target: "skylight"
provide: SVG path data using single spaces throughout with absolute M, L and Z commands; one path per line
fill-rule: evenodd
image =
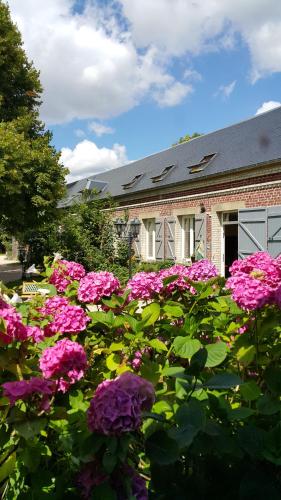
M 188 168 L 191 174 L 199 172 L 203 170 L 214 158 L 217 154 L 218 153 L 214 153 L 206 155 L 200 160 L 201 161 L 197 164 L 193 164 L 195 165 L 188 166 Z
M 164 169 L 159 175 L 151 177 L 151 179 L 153 183 L 161 181 L 172 171 L 173 168 L 174 170 L 175 165 L 171 165 L 164 168 Z
M 137 174 L 131 181 L 122 185 L 123 189 L 128 189 L 134 187 L 135 184 L 142 178 L 144 174 Z

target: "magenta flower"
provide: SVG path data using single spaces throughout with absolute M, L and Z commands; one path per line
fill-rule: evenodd
M 278 288 L 281 282 L 281 269 L 278 260 L 272 258 L 267 252 L 257 252 L 242 260 L 235 261 L 230 268 L 231 276 L 226 283 L 226 287 L 232 291 L 232 297 L 242 309 L 249 310 L 253 310 L 258 309 L 267 304 L 272 304 L 275 300 L 278 305 Z
M 64 333 L 75 334 L 85 330 L 90 319 L 85 312 L 80 306 L 70 304 L 66 298 L 60 297 L 52 297 L 47 299 L 43 307 L 38 310 L 42 313 L 44 317 L 50 316 L 51 320 L 49 324 L 44 327 L 44 332 L 46 336 L 51 336 L 59 332 Z
M 179 264 L 174 265 L 169 268 L 165 269 L 159 271 L 159 274 L 162 280 L 169 277 L 173 276 L 177 276 L 173 281 L 165 285 L 165 293 L 171 293 L 175 290 L 183 291 L 190 289 L 190 285 L 185 278 L 189 278 L 189 267 Z
M 0 330 L 0 340 L 5 344 L 9 344 L 15 341 L 23 341 L 27 339 L 27 331 L 25 326 L 23 325 L 21 315 L 17 313 L 15 308 L 7 305 L 7 307 L 0 308 L 0 319 L 2 318 L 4 320 L 5 330 L 4 332 Z
M 77 477 L 77 485 L 81 493 L 82 498 L 86 500 L 90 500 L 92 491 L 94 487 L 99 485 L 103 483 L 108 478 L 106 474 L 102 471 L 100 464 L 95 460 L 86 464 L 85 464 L 79 473 Z
M 101 383 L 97 388 L 93 398 L 92 398 L 88 412 L 88 424 L 91 431 L 107 435 L 119 435 L 125 432 L 137 430 L 141 424 L 141 415 L 142 411 L 151 409 L 155 398 L 154 389 L 151 383 L 144 379 L 130 372 L 125 372 L 114 380 L 107 380 Z
M 163 287 L 162 278 L 159 273 L 151 272 L 139 272 L 134 275 L 131 280 L 128 281 L 126 288 L 130 290 L 129 300 L 137 299 L 144 300 L 148 300 L 153 298 L 155 294 L 160 293 Z
M 75 280 L 79 281 L 79 280 L 85 276 L 86 272 L 84 268 L 81 264 L 71 261 L 64 260 L 60 260 L 55 263 L 54 269 L 49 279 L 49 282 L 54 285 L 59 292 L 64 292 L 68 285 Z
M 53 347 L 47 348 L 43 351 L 42 355 L 39 361 L 40 368 L 44 377 L 48 379 L 51 378 L 58 380 L 58 390 L 65 392 L 70 386 L 83 377 L 87 366 L 87 359 L 85 351 L 81 345 L 66 338 L 64 338 L 56 343 Z
M 28 325 L 27 327 L 26 325 L 27 336 L 28 338 L 33 340 L 36 343 L 41 342 L 44 338 L 44 331 L 38 326 Z
M 53 393 L 55 388 L 55 382 L 36 377 L 33 377 L 29 380 L 23 380 L 11 382 L 7 382 L 2 385 L 4 389 L 3 395 L 9 399 L 11 406 L 14 406 L 17 400 L 25 400 L 30 399 L 36 397 L 40 402 L 39 408 L 47 412 L 49 409 L 49 401 L 50 397 Z
M 78 290 L 78 297 L 79 301 L 89 303 L 94 303 L 96 304 L 101 301 L 102 298 L 109 297 L 114 293 L 118 292 L 120 288 L 120 283 L 118 279 L 111 273 L 106 271 L 101 271 L 99 272 L 92 272 L 88 273 L 85 277 L 81 279 Z

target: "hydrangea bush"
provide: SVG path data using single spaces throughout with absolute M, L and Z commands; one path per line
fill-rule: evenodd
M 50 282 L 48 298 L 39 295 L 14 307 L 8 303 L 11 292 L 5 290 L 5 299 L 0 298 L 0 494 L 3 499 L 69 499 L 122 500 L 217 499 L 279 499 L 281 494 L 280 467 L 281 463 L 280 426 L 281 367 L 281 258 L 274 259 L 263 251 L 233 263 L 230 269 L 231 275 L 227 280 L 221 278 L 212 263 L 204 259 L 188 267 L 179 264 L 157 272 L 138 272 L 123 289 L 114 274 L 104 271 L 87 273 L 78 263 L 62 261 L 51 264 L 46 270 L 46 280 Z

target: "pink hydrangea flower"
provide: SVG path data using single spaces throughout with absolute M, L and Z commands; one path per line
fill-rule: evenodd
M 137 299 L 146 300 L 153 298 L 156 293 L 160 293 L 162 291 L 163 285 L 161 276 L 157 273 L 153 272 L 139 272 L 134 275 L 131 280 L 128 281 L 126 288 L 130 290 L 129 300 Z
M 8 344 L 12 343 L 14 341 L 23 341 L 27 339 L 27 331 L 25 325 L 23 325 L 21 315 L 17 313 L 14 307 L 9 306 L 4 308 L 4 307 L 0 309 L 0 318 L 4 319 L 5 328 L 4 332 L 0 330 L 0 339 L 3 343 Z
M 7 382 L 2 385 L 4 390 L 3 395 L 9 399 L 11 406 L 14 406 L 17 400 L 25 400 L 33 398 L 36 396 L 37 400 L 39 398 L 40 403 L 39 407 L 45 411 L 49 411 L 49 401 L 50 397 L 53 393 L 55 388 L 55 382 L 36 377 L 33 377 L 29 380 L 23 380 L 11 382 Z
M 153 385 L 148 381 L 130 372 L 125 372 L 114 380 L 107 380 L 101 383 L 97 388 L 93 398 L 92 398 L 88 412 L 88 424 L 91 431 L 101 433 L 107 435 L 121 435 L 122 433 L 137 430 L 141 424 L 141 413 L 145 410 L 150 410 L 153 404 L 155 397 Z
M 281 282 L 281 269 L 278 260 L 272 258 L 267 252 L 257 252 L 242 260 L 235 261 L 230 268 L 231 276 L 227 281 L 226 285 L 232 292 L 232 297 L 242 309 L 251 310 L 260 308 L 267 304 L 272 304 L 274 300 L 278 303 L 278 288 Z
M 80 306 L 70 304 L 66 298 L 55 296 L 47 299 L 43 307 L 38 310 L 42 313 L 44 317 L 51 316 L 51 322 L 43 328 L 46 336 L 51 336 L 59 332 L 64 333 L 75 334 L 85 330 L 90 319 L 85 312 Z
M 29 325 L 27 327 L 26 325 L 27 337 L 31 339 L 36 343 L 41 342 L 44 338 L 44 332 L 39 326 Z
M 101 301 L 102 298 L 109 297 L 114 293 L 117 293 L 120 288 L 120 283 L 118 279 L 110 272 L 104 271 L 98 272 L 92 272 L 88 273 L 85 277 L 81 279 L 78 290 L 78 297 L 79 301 L 89 303 L 94 303 L 96 304 Z
M 64 292 L 68 285 L 75 280 L 79 281 L 85 276 L 86 272 L 84 268 L 81 264 L 71 261 L 64 260 L 60 260 L 55 263 L 54 269 L 49 279 L 49 282 L 54 285 L 59 292 Z
M 189 278 L 193 281 L 198 282 L 204 282 L 209 280 L 219 275 L 218 271 L 216 267 L 213 263 L 206 259 L 202 259 L 192 264 L 188 269 Z
M 108 476 L 104 473 L 100 464 L 95 460 L 86 464 L 85 464 L 79 473 L 77 477 L 77 485 L 81 493 L 82 498 L 86 500 L 90 500 L 93 488 L 101 484 L 108 479 Z
M 81 379 L 84 375 L 87 365 L 87 359 L 85 351 L 81 345 L 66 338 L 64 338 L 56 343 L 53 347 L 47 348 L 44 350 L 39 361 L 39 365 L 44 377 L 48 379 L 53 378 L 58 380 L 58 391 L 66 392 L 70 385 Z
M 190 289 L 190 285 L 185 278 L 189 278 L 189 267 L 179 264 L 175 265 L 169 268 L 165 269 L 159 271 L 159 274 L 162 280 L 169 277 L 173 276 L 177 276 L 173 281 L 165 285 L 165 293 L 172 293 L 175 289 L 182 291 Z

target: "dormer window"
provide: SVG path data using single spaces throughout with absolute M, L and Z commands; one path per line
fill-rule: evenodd
M 200 160 L 201 161 L 197 164 L 193 164 L 195 165 L 188 166 L 188 168 L 191 174 L 196 173 L 201 171 L 214 159 L 217 154 L 218 153 L 214 153 L 206 155 Z
M 164 169 L 159 175 L 151 177 L 152 182 L 155 183 L 163 180 L 175 167 L 175 165 L 171 165 L 164 168 Z
M 122 185 L 122 186 L 124 190 L 127 189 L 134 187 L 137 182 L 142 178 L 144 174 L 137 174 L 131 181 Z

